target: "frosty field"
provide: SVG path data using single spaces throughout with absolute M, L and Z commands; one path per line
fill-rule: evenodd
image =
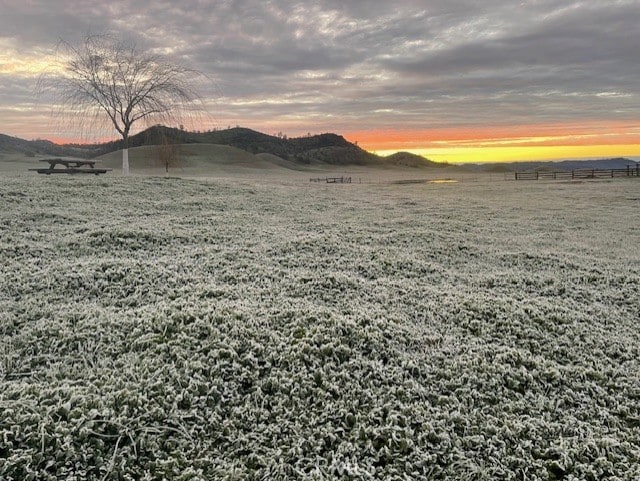
M 10 173 L 0 180 L 0 480 L 138 480 L 257 480 L 384 479 L 629 480 L 640 479 L 640 181 L 624 180 L 577 183 L 494 182 L 398 185 L 374 184 L 328 185 L 291 180 L 76 177 L 59 178 Z

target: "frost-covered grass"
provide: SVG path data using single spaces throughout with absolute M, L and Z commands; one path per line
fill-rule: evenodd
M 152 178 L 54 178 L 18 174 L 1 178 L 0 191 L 0 480 L 134 480 L 393 479 L 631 480 L 640 478 L 640 182 L 623 180 L 580 184 L 495 182 L 446 185 L 344 185 Z

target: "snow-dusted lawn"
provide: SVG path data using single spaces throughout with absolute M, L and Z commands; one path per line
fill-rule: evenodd
M 640 184 L 634 179 L 573 184 L 498 181 L 437 185 L 330 185 L 272 181 L 97 177 L 52 178 L 17 173 L 0 179 L 0 479 L 195 479 L 518 479 L 636 479 L 640 478 Z

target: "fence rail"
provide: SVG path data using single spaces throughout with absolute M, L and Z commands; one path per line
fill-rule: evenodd
M 330 177 L 312 178 L 311 177 L 310 182 L 316 182 L 337 183 L 349 183 L 353 182 L 351 177 L 347 177 L 341 176 L 343 177 Z
M 514 172 L 515 180 L 562 180 L 607 178 L 624 177 L 640 177 L 640 163 L 635 166 L 629 166 L 623 169 L 583 169 L 567 171 L 546 171 L 542 170 L 538 171 Z

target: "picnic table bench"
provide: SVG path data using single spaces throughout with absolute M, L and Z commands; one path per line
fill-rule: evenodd
M 47 175 L 59 173 L 70 174 L 83 173 L 99 175 L 113 170 L 109 168 L 96 168 L 95 164 L 100 162 L 96 160 L 75 159 L 49 158 L 51 159 L 40 159 L 40 162 L 45 162 L 49 163 L 49 167 L 29 169 L 31 171 L 35 171 L 40 174 L 45 174 Z M 61 168 L 56 168 L 56 164 L 62 166 Z

